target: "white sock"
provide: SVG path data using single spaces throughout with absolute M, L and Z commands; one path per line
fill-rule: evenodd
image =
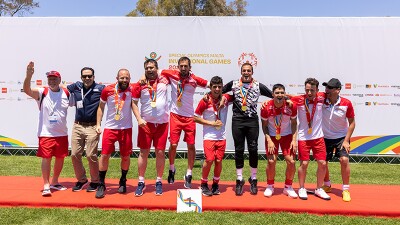
M 169 166 L 169 170 L 175 171 L 175 167 L 174 164 L 172 164 Z
M 251 166 L 251 179 L 253 180 L 258 178 L 256 178 L 257 176 L 257 168 L 252 168 Z
M 139 176 L 138 180 L 139 178 L 139 182 L 143 182 L 144 184 L 145 180 L 143 176 Z
M 186 176 L 192 175 L 192 170 L 188 169 L 187 170 Z
M 162 182 L 162 177 L 157 177 L 156 180 L 156 182 Z
M 331 186 L 331 184 L 330 180 L 328 181 L 324 181 L 324 185 L 327 186 Z
M 239 181 L 243 180 L 243 178 L 242 174 L 243 168 L 239 168 L 241 169 L 236 169 L 237 173 L 237 180 L 241 180 Z
M 342 190 L 345 191 L 345 190 L 349 190 L 350 186 L 351 185 L 344 185 L 343 183 L 342 188 Z

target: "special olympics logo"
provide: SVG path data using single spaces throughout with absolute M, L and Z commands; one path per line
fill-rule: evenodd
M 239 56 L 238 61 L 238 66 L 240 67 L 245 63 L 250 63 L 253 67 L 257 67 L 258 63 L 257 57 L 256 57 L 254 53 L 243 53 Z
M 151 52 L 149 56 L 151 58 L 145 57 L 145 60 L 152 59 L 158 61 L 161 57 L 160 55 L 157 59 L 157 53 L 155 52 Z

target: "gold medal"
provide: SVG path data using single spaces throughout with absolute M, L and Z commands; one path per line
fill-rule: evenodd
M 120 120 L 120 114 L 115 114 L 114 118 L 116 119 L 114 120 Z
M 247 106 L 245 105 L 243 105 L 241 109 L 243 110 L 241 111 L 246 111 L 247 110 Z
M 220 130 L 221 128 L 221 126 L 216 126 L 215 129 Z
M 309 128 L 308 130 L 308 134 L 312 134 L 312 128 Z
M 151 107 L 155 108 L 156 106 L 156 102 L 154 101 L 151 102 Z
M 177 104 L 178 107 L 181 107 L 182 106 L 182 102 L 180 101 L 178 101 Z
M 276 138 L 275 136 L 276 140 L 280 140 L 281 139 L 281 135 L 280 134 L 276 134 Z

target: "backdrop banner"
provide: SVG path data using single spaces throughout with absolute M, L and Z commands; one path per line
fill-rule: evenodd
M 240 64 L 248 61 L 254 65 L 254 78 L 272 89 L 273 84 L 280 83 L 285 85 L 288 93 L 295 95 L 304 93 L 304 80 L 309 77 L 316 77 L 320 82 L 320 92 L 325 90 L 321 84 L 333 77 L 340 79 L 343 85 L 341 96 L 350 99 L 354 105 L 356 116 L 356 128 L 352 141 L 352 154 L 400 154 L 400 137 L 399 133 L 400 97 L 400 18 L 393 17 L 375 18 L 350 18 L 225 17 L 144 17 L 140 18 L 116 17 L 64 18 L 10 18 L 0 17 L 0 90 L 0 146 L 37 147 L 38 143 L 36 135 L 38 119 L 38 107 L 35 101 L 29 98 L 23 93 L 22 86 L 28 61 L 35 61 L 35 72 L 31 86 L 46 86 L 45 71 L 56 70 L 61 73 L 63 84 L 67 85 L 80 80 L 80 69 L 85 66 L 94 67 L 96 81 L 107 85 L 115 82 L 118 69 L 126 68 L 131 72 L 132 82 L 136 82 L 144 74 L 143 63 L 146 58 L 152 58 L 158 61 L 160 69 L 177 69 L 177 61 L 182 56 L 188 56 L 192 61 L 192 70 L 196 75 L 208 79 L 216 75 L 223 77 L 225 83 L 240 78 Z M 231 119 L 227 120 L 227 149 L 231 152 L 234 148 L 231 133 Z M 202 150 L 202 127 L 198 124 L 196 147 Z M 195 95 L 195 108 L 200 98 L 209 90 L 198 88 Z M 75 108 L 70 108 L 68 114 L 69 129 L 72 128 Z M 264 137 L 260 128 L 259 146 L 260 152 L 265 152 Z M 134 120 L 134 144 L 136 146 L 137 126 Z M 267 101 L 267 97 L 260 97 L 260 102 Z M 178 148 L 186 148 L 185 144 L 181 142 Z M 231 118 L 231 109 L 227 117 Z

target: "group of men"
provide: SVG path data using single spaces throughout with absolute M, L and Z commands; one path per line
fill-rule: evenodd
M 257 182 L 259 124 L 257 104 L 261 95 L 274 99 L 264 103 L 261 110 L 262 126 L 264 132 L 268 159 L 267 174 L 267 187 L 263 195 L 270 197 L 274 192 L 275 167 L 279 146 L 281 147 L 287 166 L 284 194 L 297 199 L 297 195 L 292 186 L 295 170 L 295 152 L 299 153 L 300 166 L 298 170 L 300 188 L 298 194 L 301 199 L 307 199 L 307 191 L 304 187 L 310 149 L 318 163 L 316 195 L 327 200 L 331 199 L 324 191 L 330 191 L 329 173 L 327 169 L 327 161 L 335 155 L 340 157 L 343 181 L 343 199 L 350 202 L 349 185 L 349 176 L 350 170 L 348 161 L 349 141 L 355 126 L 353 109 L 349 100 L 339 97 L 341 85 L 337 78 L 323 84 L 326 88 L 326 93 L 318 93 L 318 81 L 309 77 L 305 83 L 305 95 L 287 97 L 283 85 L 275 84 L 272 91 L 263 84 L 253 79 L 253 66 L 249 63 L 244 63 L 241 67 L 241 78 L 228 82 L 224 87 L 222 78 L 217 76 L 208 81 L 191 73 L 191 62 L 189 58 L 183 57 L 178 60 L 178 70 L 158 70 L 157 60 L 149 59 L 144 62 L 145 75 L 136 83 L 130 84 L 130 72 L 126 69 L 120 69 L 117 74 L 117 83 L 105 86 L 94 82 L 94 69 L 85 66 L 81 71 L 81 80 L 64 88 L 60 86 L 61 76 L 56 70 L 47 73 L 49 87 L 41 88 L 31 88 L 30 83 L 34 70 L 34 62 L 28 63 L 24 87 L 25 93 L 37 101 L 40 110 L 38 134 L 39 140 L 38 156 L 42 158 L 43 196 L 51 196 L 51 190 L 66 190 L 57 180 L 62 168 L 64 159 L 68 154 L 68 140 L 66 117 L 68 106 L 76 106 L 76 111 L 71 140 L 71 156 L 77 181 L 72 190 L 79 191 L 86 187 L 88 192 L 96 192 L 96 198 L 103 198 L 107 192 L 105 179 L 111 154 L 115 151 L 115 143 L 118 142 L 121 159 L 121 175 L 118 192 L 126 193 L 127 174 L 129 169 L 132 150 L 132 113 L 136 118 L 138 125 L 137 145 L 140 149 L 138 161 L 138 183 L 134 196 L 142 196 L 146 188 L 145 175 L 150 147 L 155 148 L 157 174 L 155 188 L 155 195 L 162 195 L 162 176 L 165 164 L 165 152 L 169 129 L 169 162 L 168 183 L 174 183 L 176 170 L 174 163 L 178 144 L 182 131 L 187 145 L 188 166 L 184 178 L 184 188 L 192 188 L 192 172 L 196 153 L 195 146 L 196 122 L 203 125 L 203 142 L 205 158 L 202 170 L 201 187 L 204 196 L 220 195 L 219 182 L 226 145 L 226 126 L 228 104 L 232 104 L 232 132 L 235 149 L 236 180 L 235 193 L 239 196 L 243 194 L 245 181 L 243 177 L 245 140 L 249 154 L 250 176 L 248 180 L 251 194 L 256 195 L 258 191 Z M 193 98 L 197 86 L 212 89 L 202 99 L 194 111 Z M 82 163 L 82 154 L 85 149 L 89 164 L 91 181 L 89 181 Z M 101 158 L 97 158 L 97 148 L 101 132 L 103 132 Z M 50 182 L 51 159 L 54 155 L 56 160 L 52 182 Z M 208 186 L 208 177 L 213 163 L 214 169 L 211 191 Z M 101 124 L 106 104 L 108 109 L 102 131 Z M 169 99 L 167 86 L 171 86 L 171 95 Z

